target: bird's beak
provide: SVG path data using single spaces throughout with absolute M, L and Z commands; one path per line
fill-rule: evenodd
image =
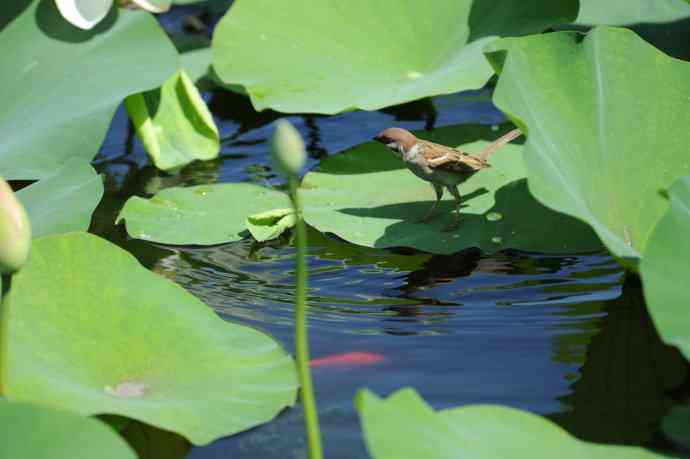
M 378 142 L 381 143 L 386 143 L 386 139 L 380 134 L 379 134 L 374 137 L 373 136 L 373 140 Z

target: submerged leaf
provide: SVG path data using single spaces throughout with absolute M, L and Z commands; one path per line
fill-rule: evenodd
M 210 245 L 241 240 L 246 232 L 245 219 L 254 213 L 290 205 L 289 198 L 284 193 L 256 185 L 244 183 L 205 185 L 185 188 L 168 188 L 158 193 L 151 199 L 136 197 L 130 198 L 123 208 L 115 223 L 125 220 L 128 234 L 133 237 L 168 244 L 183 245 L 187 244 Z
M 125 106 L 135 126 L 136 132 L 156 166 L 164 170 L 180 167 L 194 160 L 208 160 L 217 157 L 220 148 L 218 131 L 212 116 L 194 84 L 186 74 L 184 70 L 180 70 L 163 84 L 162 88 L 130 96 L 125 101 Z
M 89 164 L 78 158 L 73 158 L 52 175 L 19 191 L 17 195 L 27 209 L 31 223 L 34 237 L 44 236 L 49 234 L 88 230 L 91 220 L 92 213 L 102 198 L 104 190 L 102 179 Z
M 584 36 L 569 31 L 515 39 L 506 39 L 491 45 L 489 56 L 501 73 L 494 97 L 495 104 L 528 131 L 525 156 L 530 191 L 547 206 L 576 217 L 590 224 L 612 253 L 634 265 L 645 248 L 651 231 L 668 205 L 657 192 L 690 171 L 688 148 L 690 136 L 686 121 L 690 118 L 690 63 L 672 59 L 645 42 L 629 30 L 601 27 Z
M 355 404 L 359 413 L 367 447 L 373 459 L 404 459 L 425 458 L 429 459 L 462 458 L 480 459 L 509 458 L 547 458 L 558 457 L 564 459 L 636 459 L 661 457 L 640 448 L 594 444 L 578 440 L 552 422 L 530 413 L 495 405 L 478 405 L 434 411 L 413 389 L 401 389 L 385 400 L 366 390 L 362 390 L 358 393 Z
M 66 411 L 23 403 L 1 401 L 0 406 L 0 457 L 15 459 L 74 459 L 78 458 L 119 459 L 136 459 L 136 455 L 123 439 L 104 423 L 96 419 L 85 417 Z
M 690 358 L 690 296 L 690 286 L 687 282 L 690 269 L 690 200 L 690 176 L 680 179 L 669 188 L 670 207 L 654 230 L 651 236 L 640 265 L 640 271 L 644 287 L 644 293 L 648 308 L 661 337 L 665 342 L 677 346 L 684 354 L 686 358 Z
M 51 175 L 73 157 L 79 157 L 86 163 L 96 155 L 116 109 L 127 95 L 157 87 L 173 73 L 177 65 L 177 52 L 151 14 L 123 9 L 115 10 L 93 31 L 80 30 L 65 23 L 52 0 L 33 0 L 17 17 L 9 17 L 12 9 L 0 8 L 0 24 L 8 23 L 0 32 L 0 55 L 4 56 L 0 70 L 0 98 L 4 106 L 0 114 L 0 170 L 6 179 L 39 179 Z
M 433 0 L 429 2 L 389 0 L 357 0 L 344 3 L 337 0 L 236 0 L 216 29 L 213 41 L 213 66 L 225 84 L 240 84 L 244 86 L 257 110 L 269 108 L 284 112 L 335 113 L 355 108 L 372 110 L 429 96 L 482 87 L 493 73 L 481 54 L 483 46 L 497 34 L 509 36 L 537 32 L 554 25 L 573 21 L 577 13 L 578 1 L 568 0 L 555 2 L 546 0 Z
M 260 242 L 277 238 L 283 233 L 294 226 L 296 222 L 296 216 L 293 208 L 285 208 L 283 209 L 276 209 L 248 216 L 246 220 L 246 225 L 253 238 Z
M 35 239 L 29 263 L 16 276 L 9 296 L 5 327 L 7 331 L 6 378 L 3 382 L 3 395 L 12 400 L 23 400 L 71 410 L 83 414 L 113 414 L 130 417 L 166 430 L 177 432 L 196 444 L 203 444 L 268 421 L 282 409 L 295 401 L 296 381 L 293 363 L 276 342 L 256 329 L 224 322 L 208 307 L 178 285 L 142 267 L 132 255 L 107 241 L 86 233 L 71 233 Z
M 106 16 L 113 5 L 113 0 L 55 0 L 58 9 L 63 18 L 75 26 L 85 30 L 90 30 Z
M 459 187 L 462 197 L 461 220 L 458 230 L 451 232 L 442 231 L 452 220 L 453 198 L 447 195 L 441 203 L 439 215 L 428 223 L 416 223 L 434 203 L 435 195 L 431 186 L 411 173 L 400 160 L 379 143 L 369 142 L 323 160 L 317 170 L 309 172 L 303 180 L 302 195 L 306 222 L 321 231 L 333 233 L 352 243 L 377 248 L 403 246 L 440 254 L 449 254 L 472 246 L 493 252 L 508 248 L 546 252 L 584 252 L 600 249 L 600 244 L 589 227 L 571 218 L 545 208 L 530 195 L 527 189 L 521 146 L 509 143 L 490 158 L 492 167 L 481 171 Z M 428 132 L 420 132 L 419 136 L 447 145 L 462 145 L 463 150 L 476 152 L 505 131 L 495 131 L 485 126 L 451 126 Z

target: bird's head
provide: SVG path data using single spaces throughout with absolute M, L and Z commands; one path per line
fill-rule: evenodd
M 383 144 L 396 153 L 401 154 L 411 149 L 417 142 L 417 138 L 410 132 L 401 128 L 387 128 L 374 137 L 374 140 Z

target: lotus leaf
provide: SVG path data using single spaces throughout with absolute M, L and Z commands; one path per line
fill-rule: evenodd
M 125 101 L 125 106 L 135 126 L 136 131 L 157 168 L 165 170 L 181 167 L 194 160 L 208 160 L 217 157 L 220 148 L 218 131 L 212 116 L 194 84 L 184 70 L 180 70 L 163 84 L 161 88 L 130 96 Z
M 672 185 L 668 191 L 670 207 L 654 230 L 646 249 L 640 267 L 644 288 L 644 293 L 650 313 L 661 336 L 665 341 L 680 348 L 686 358 L 690 358 L 690 308 L 687 278 L 690 268 L 690 241 L 687 236 L 690 232 L 690 177 L 684 177 Z
M 276 238 L 289 229 L 295 226 L 296 222 L 296 216 L 293 208 L 287 208 L 283 209 L 275 209 L 248 216 L 245 223 L 247 228 L 256 241 L 264 241 Z
M 381 399 L 365 389 L 358 393 L 355 404 L 359 413 L 367 447 L 373 459 L 391 459 L 422 458 L 437 459 L 452 458 L 493 459 L 499 457 L 521 458 L 606 459 L 637 459 L 662 457 L 639 448 L 620 446 L 599 445 L 580 441 L 549 421 L 533 414 L 505 407 L 489 405 L 478 405 L 434 411 L 413 389 L 402 389 L 386 399 Z
M 168 244 L 184 245 L 189 244 L 210 245 L 241 240 L 245 235 L 246 229 L 245 219 L 253 214 L 278 208 L 285 208 L 290 206 L 289 198 L 283 193 L 256 185 L 244 183 L 230 184 L 202 185 L 184 188 L 169 188 L 163 190 L 150 199 L 135 197 L 128 199 L 116 222 L 124 220 L 130 236 L 141 239 Z
M 306 222 L 321 231 L 333 233 L 350 242 L 364 246 L 380 248 L 404 246 L 439 254 L 453 253 L 468 247 L 479 247 L 490 252 L 508 248 L 549 252 L 584 252 L 600 249 L 600 244 L 589 227 L 569 217 L 549 210 L 532 198 L 527 189 L 521 146 L 514 144 L 504 147 L 490 158 L 491 167 L 477 174 L 460 186 L 460 193 L 464 196 L 459 229 L 451 233 L 441 230 L 451 222 L 452 197 L 447 196 L 440 206 L 440 215 L 429 223 L 415 223 L 424 214 L 436 198 L 432 187 L 409 172 L 401 161 L 380 144 L 369 142 L 322 161 L 318 169 L 307 174 L 302 182 L 305 218 Z M 489 126 L 452 126 L 429 132 L 420 132 L 419 136 L 447 145 L 462 145 L 463 150 L 476 152 L 508 129 L 493 131 Z
M 70 233 L 40 238 L 34 241 L 29 262 L 16 276 L 5 306 L 3 329 L 8 334 L 3 393 L 10 400 L 35 402 L 84 414 L 114 414 L 129 417 L 183 435 L 195 444 L 204 444 L 220 437 L 230 435 L 270 420 L 282 409 L 294 402 L 296 387 L 295 371 L 291 360 L 277 343 L 259 331 L 223 321 L 207 306 L 176 284 L 142 267 L 132 255 L 107 241 L 86 233 Z
M 483 46 L 497 34 L 510 36 L 538 32 L 554 25 L 571 22 L 577 16 L 578 2 L 573 0 L 554 2 L 546 0 L 436 0 L 424 2 L 407 0 L 357 0 L 344 3 L 337 0 L 236 0 L 217 28 L 213 40 L 213 67 L 226 84 L 244 85 L 257 111 L 269 108 L 284 112 L 311 112 L 331 114 L 355 108 L 372 110 L 429 96 L 482 87 L 493 74 L 481 54 Z
M 627 29 L 599 27 L 585 36 L 570 31 L 515 39 L 506 39 L 491 44 L 487 51 L 500 76 L 494 96 L 495 104 L 529 132 L 524 154 L 530 191 L 545 205 L 588 222 L 613 254 L 633 268 L 646 245 L 651 231 L 668 205 L 657 191 L 670 185 L 676 178 L 690 173 L 690 161 L 687 155 L 690 136 L 686 121 L 690 118 L 690 63 L 669 58 Z
M 4 57 L 0 69 L 0 100 L 4 101 L 0 116 L 0 169 L 6 179 L 39 179 L 51 175 L 73 156 L 88 162 L 97 153 L 116 108 L 127 95 L 157 87 L 174 72 L 177 64 L 177 54 L 169 40 L 151 15 L 145 12 L 113 9 L 101 23 L 89 32 L 77 29 L 60 16 L 54 1 L 33 0 L 17 17 L 10 17 L 13 8 L 1 8 L 0 24 L 8 23 L 0 32 L 0 54 Z
M 91 220 L 91 215 L 103 196 L 104 189 L 102 179 L 88 163 L 78 158 L 72 158 L 62 167 L 52 175 L 17 192 L 17 196 L 27 209 L 30 220 L 34 238 L 54 233 L 59 233 L 88 230 Z
M 591 25 L 626 25 L 642 23 L 662 23 L 676 21 L 690 16 L 690 7 L 686 0 L 656 0 L 652 2 L 645 0 L 580 0 L 580 10 L 577 19 L 577 23 Z
M 134 452 L 113 430 L 101 421 L 81 416 L 65 411 L 23 403 L 1 401 L 0 406 L 0 443 L 0 457 L 15 459 L 65 459 L 86 458 L 113 459 L 136 459 Z

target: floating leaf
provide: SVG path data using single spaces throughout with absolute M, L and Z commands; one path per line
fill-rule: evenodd
M 151 200 L 135 197 L 129 199 L 123 208 L 116 223 L 125 220 L 128 233 L 132 237 L 161 243 L 183 245 L 187 244 L 210 245 L 241 240 L 246 230 L 245 219 L 255 213 L 289 206 L 289 198 L 284 193 L 251 184 L 239 183 L 233 184 L 204 185 L 185 188 L 169 188 L 157 193 Z
M 675 21 L 690 17 L 690 6 L 686 0 L 655 0 L 651 2 L 647 0 L 580 0 L 580 10 L 577 19 L 577 23 L 591 25 L 628 25 L 642 23 L 663 23 Z
M 500 406 L 480 405 L 447 409 L 436 412 L 412 389 L 403 389 L 383 400 L 367 390 L 359 391 L 355 404 L 359 413 L 368 450 L 373 459 L 391 459 L 418 458 L 439 459 L 452 458 L 493 459 L 499 457 L 521 458 L 608 459 L 612 458 L 635 459 L 662 457 L 639 448 L 620 446 L 601 445 L 583 442 L 573 437 L 556 425 L 534 414 Z
M 35 0 L 15 18 L 9 17 L 11 11 L 4 7 L 0 13 L 0 24 L 9 22 L 0 32 L 0 54 L 4 57 L 0 69 L 0 98 L 3 102 L 3 109 L 0 113 L 0 168 L 6 179 L 39 179 L 51 175 L 71 157 L 79 157 L 86 163 L 95 156 L 102 142 L 116 108 L 127 95 L 158 86 L 176 70 L 178 54 L 154 18 L 149 13 L 115 9 L 92 31 L 79 30 L 67 23 L 59 14 L 53 1 Z
M 532 198 L 527 189 L 521 147 L 513 144 L 505 146 L 490 158 L 491 168 L 481 171 L 459 187 L 463 200 L 460 227 L 452 233 L 441 230 L 451 222 L 452 197 L 448 196 L 441 202 L 439 216 L 428 223 L 416 223 L 432 205 L 436 196 L 431 186 L 411 173 L 400 160 L 378 143 L 369 142 L 322 161 L 318 170 L 310 172 L 304 177 L 302 194 L 306 222 L 321 231 L 333 233 L 350 242 L 364 246 L 380 248 L 404 246 L 439 254 L 453 253 L 468 247 L 478 247 L 491 252 L 509 248 L 547 252 L 593 251 L 601 247 L 593 232 L 585 225 L 569 217 L 549 210 Z M 484 126 L 452 126 L 417 135 L 447 145 L 464 144 L 462 149 L 475 152 L 505 131 L 494 131 Z M 559 230 L 568 227 L 568 232 Z
M 30 186 L 20 190 L 17 195 L 26 208 L 32 225 L 33 237 L 37 237 L 49 234 L 88 230 L 91 220 L 91 215 L 103 196 L 104 189 L 102 179 L 89 164 L 78 158 L 73 158 L 52 175 Z
M 541 31 L 551 26 L 574 20 L 578 9 L 578 1 L 512 0 L 493 1 L 481 0 L 436 0 L 429 2 L 386 0 L 358 0 L 345 3 L 335 0 L 315 2 L 308 0 L 237 0 L 219 24 L 213 39 L 213 67 L 226 84 L 241 84 L 246 88 L 257 111 L 269 108 L 284 112 L 335 113 L 355 108 L 372 110 L 429 96 L 482 87 L 493 73 L 481 55 L 482 48 L 494 34 L 517 35 Z
M 572 31 L 514 39 L 506 39 L 491 45 L 489 56 L 501 73 L 494 97 L 495 104 L 529 131 L 525 152 L 525 158 L 530 190 L 545 205 L 588 222 L 613 254 L 634 264 L 644 249 L 652 229 L 668 206 L 657 190 L 667 187 L 677 178 L 690 173 L 688 150 L 690 138 L 687 122 L 690 117 L 690 63 L 669 58 L 628 30 L 602 27 L 594 30 L 585 37 Z
M 246 219 L 246 226 L 253 238 L 259 241 L 264 241 L 274 239 L 278 237 L 287 230 L 295 226 L 296 220 L 296 216 L 293 208 L 285 208 L 283 209 L 276 209 L 248 216 Z
M 203 444 L 266 422 L 295 400 L 296 381 L 293 362 L 272 339 L 252 328 L 228 323 L 220 319 L 212 310 L 176 284 L 143 268 L 132 255 L 107 241 L 86 233 L 72 233 L 35 239 L 29 263 L 16 276 L 9 297 L 4 326 L 7 333 L 6 377 L 2 391 L 8 399 L 30 401 L 87 414 L 114 414 L 130 417 L 183 435 L 196 444 Z
M 690 296 L 690 286 L 686 283 L 690 269 L 690 240 L 687 236 L 690 232 L 690 177 L 685 177 L 674 183 L 669 190 L 670 207 L 653 231 L 643 257 L 640 267 L 645 297 L 650 313 L 661 336 L 665 341 L 680 348 L 686 358 L 690 358 L 690 304 L 687 300 Z
M 194 160 L 208 160 L 217 157 L 220 148 L 218 131 L 212 116 L 194 84 L 186 74 L 184 70 L 180 70 L 163 84 L 162 88 L 130 96 L 125 101 L 125 106 L 134 124 L 138 136 L 142 142 L 157 168 L 165 170 L 180 167 Z
M 136 459 L 134 452 L 113 430 L 101 421 L 60 410 L 28 404 L 2 401 L 0 405 L 0 457 L 16 459 L 65 459 L 86 458 L 113 459 Z

